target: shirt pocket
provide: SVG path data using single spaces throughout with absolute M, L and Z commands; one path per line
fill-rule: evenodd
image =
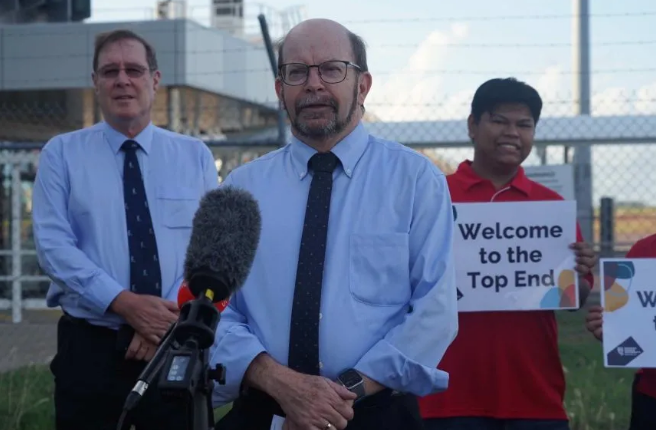
M 408 235 L 404 233 L 388 233 L 384 234 L 351 234 L 350 241 L 349 287 L 351 295 L 358 301 L 372 306 L 397 306 L 407 303 L 411 296 L 409 277 L 409 248 Z
M 166 227 L 175 229 L 178 228 L 192 228 L 193 219 L 199 204 L 199 198 L 198 191 L 190 188 L 179 186 L 158 186 L 157 193 L 158 206 L 160 207 L 162 224 Z

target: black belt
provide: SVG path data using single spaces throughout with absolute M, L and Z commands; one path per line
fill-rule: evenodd
M 93 324 L 83 318 L 75 317 L 64 311 L 62 318 L 65 322 L 90 329 L 107 336 L 115 336 L 116 340 L 116 347 L 119 352 L 126 352 L 131 342 L 134 335 L 134 330 L 130 325 L 126 324 L 121 325 L 118 330 L 108 327 L 101 326 Z

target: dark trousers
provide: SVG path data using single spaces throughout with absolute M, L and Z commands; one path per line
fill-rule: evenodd
M 346 430 L 424 430 L 424 425 L 420 415 L 417 397 L 409 395 L 393 395 L 387 390 L 362 400 L 354 406 L 354 418 L 349 423 Z M 270 430 L 273 413 L 282 416 L 282 412 L 277 404 L 268 396 L 254 390 L 255 394 L 248 397 L 238 399 L 234 404 L 233 409 L 221 420 L 215 425 L 215 430 Z
M 451 418 L 447 418 L 429 419 L 425 420 L 425 430 L 570 430 L 569 424 L 567 420 L 545 420 L 523 419 L 500 419 L 480 417 L 455 417 Z
M 58 338 L 57 353 L 49 366 L 55 378 L 55 391 L 54 396 L 57 430 L 115 430 L 126 398 L 146 364 L 144 361 L 126 360 L 117 347 L 117 332 L 111 329 L 94 326 L 85 321 L 64 315 L 58 323 Z M 137 430 L 190 430 L 187 425 L 186 403 L 162 398 L 153 383 L 148 389 L 138 405 L 126 418 L 124 429 L 129 429 L 131 425 L 135 425 Z
M 636 391 L 637 384 L 640 379 L 640 375 L 636 375 L 632 387 L 631 414 L 629 430 L 651 430 L 656 429 L 656 399 Z

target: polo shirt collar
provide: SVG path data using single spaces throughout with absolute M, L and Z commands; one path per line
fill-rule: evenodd
M 485 183 L 492 184 L 489 180 L 480 177 L 472 168 L 472 161 L 466 160 L 460 163 L 455 173 L 460 181 L 464 183 L 467 190 L 468 190 L 478 184 Z M 528 196 L 531 191 L 531 182 L 525 174 L 523 167 L 519 166 L 516 174 L 507 186 L 518 190 Z
M 369 134 L 361 121 L 354 130 L 350 133 L 335 146 L 332 151 L 339 159 L 343 170 L 347 177 L 351 178 L 358 162 L 362 156 L 365 150 L 369 140 Z M 301 181 L 308 173 L 308 163 L 311 157 L 318 152 L 318 151 L 304 143 L 294 136 L 292 136 L 290 147 L 291 156 L 293 168 Z
M 115 154 L 119 152 L 123 143 L 127 140 L 135 140 L 147 155 L 151 149 L 154 127 L 152 122 L 136 136 L 131 139 L 121 133 L 113 128 L 104 121 L 101 126 L 105 136 L 112 150 Z

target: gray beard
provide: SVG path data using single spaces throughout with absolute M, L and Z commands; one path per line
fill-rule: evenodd
M 318 127 L 316 126 L 310 126 L 299 119 L 298 115 L 292 120 L 286 105 L 284 106 L 288 117 L 293 127 L 298 133 L 302 137 L 310 139 L 319 139 L 332 137 L 342 133 L 347 126 L 351 122 L 355 112 L 358 107 L 357 100 L 357 83 L 354 87 L 353 95 L 353 99 L 347 115 L 345 119 L 341 121 L 338 118 L 338 113 L 339 107 L 337 106 L 336 110 L 327 124 Z M 284 98 L 284 91 L 283 93 L 283 100 Z

